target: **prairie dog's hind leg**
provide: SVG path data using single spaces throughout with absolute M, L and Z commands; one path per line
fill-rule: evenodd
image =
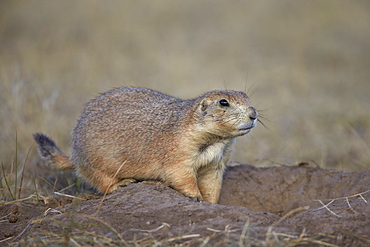
M 84 167 L 85 168 L 78 167 L 77 171 L 78 175 L 85 179 L 87 181 L 93 186 L 100 192 L 109 194 L 115 191 L 120 185 L 121 180 L 110 175 L 104 172 L 99 169 L 94 169 L 91 167 L 88 168 Z
M 115 185 L 118 187 L 125 187 L 132 183 L 136 183 L 139 182 L 135 179 L 131 178 L 126 178 L 121 180 Z

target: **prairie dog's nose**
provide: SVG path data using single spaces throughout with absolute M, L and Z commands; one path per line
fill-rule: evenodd
M 258 118 L 258 113 L 255 108 L 251 106 L 251 108 L 250 106 L 247 110 L 247 114 L 250 120 L 254 121 L 255 120 Z

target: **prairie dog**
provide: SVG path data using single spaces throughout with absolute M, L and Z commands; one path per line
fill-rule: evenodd
M 149 89 L 133 87 L 123 87 L 106 92 L 88 103 L 72 134 L 72 152 L 70 157 L 66 156 L 49 137 L 40 133 L 34 134 L 34 138 L 38 145 L 40 155 L 59 169 L 75 169 L 78 175 L 90 183 L 103 193 L 111 193 L 121 185 L 137 180 L 159 180 L 169 185 L 186 196 L 199 200 L 204 200 L 214 203 L 218 202 L 222 184 L 223 173 L 228 162 L 231 150 L 236 137 L 249 133 L 257 125 L 258 115 L 256 110 L 250 103 L 246 94 L 238 91 L 226 90 L 210 91 L 196 98 L 188 100 L 183 100 L 165 95 Z

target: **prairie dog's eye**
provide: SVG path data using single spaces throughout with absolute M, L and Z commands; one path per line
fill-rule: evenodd
M 229 102 L 225 99 L 221 99 L 219 102 L 221 106 L 229 106 Z

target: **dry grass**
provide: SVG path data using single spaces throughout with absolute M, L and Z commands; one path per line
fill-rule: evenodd
M 112 226 L 95 217 L 81 214 L 76 214 L 72 212 L 68 215 L 68 220 L 61 221 L 53 219 L 49 224 L 53 226 L 51 230 L 36 230 L 43 219 L 34 221 L 25 228 L 32 233 L 22 240 L 14 244 L 18 246 L 120 246 L 207 246 L 213 239 L 214 243 L 212 246 L 264 247 L 262 246 L 299 246 L 306 245 L 325 246 L 338 246 L 319 239 L 325 238 L 330 239 L 336 237 L 325 234 L 319 234 L 316 236 L 309 236 L 304 231 L 299 234 L 287 234 L 274 231 L 272 227 L 268 229 L 264 239 L 259 238 L 250 222 L 246 222 L 243 228 L 232 228 L 228 226 L 221 230 L 208 228 L 209 234 L 186 234 L 168 238 L 160 238 L 154 235 L 162 230 L 171 228 L 170 224 L 164 223 L 159 227 L 150 230 L 132 229 L 127 230 L 132 231 L 134 236 L 132 240 L 125 240 L 121 236 Z
M 97 94 L 115 87 L 130 85 L 149 87 L 183 98 L 193 97 L 210 89 L 229 88 L 240 90 L 251 88 L 256 91 L 251 100 L 271 122 L 266 122 L 270 130 L 259 126 L 251 136 L 240 138 L 234 156 L 237 161 L 253 163 L 258 159 L 263 166 L 270 159 L 283 163 L 293 163 L 303 160 L 314 160 L 322 166 L 334 167 L 349 170 L 369 169 L 370 163 L 370 102 L 369 97 L 370 59 L 368 3 L 362 0 L 355 3 L 330 1 L 302 1 L 273 3 L 262 1 L 254 3 L 196 2 L 147 1 L 135 2 L 64 1 L 56 2 L 2 1 L 0 11 L 0 101 L 1 107 L 0 158 L 7 167 L 14 157 L 15 133 L 18 133 L 18 155 L 24 159 L 33 142 L 31 134 L 37 131 L 45 132 L 52 136 L 65 151 L 69 151 L 70 133 L 86 102 Z M 34 163 L 34 148 L 30 157 Z
M 226 88 L 245 91 L 256 91 L 252 96 L 251 100 L 271 122 L 266 122 L 270 130 L 259 126 L 250 136 L 239 138 L 233 158 L 241 162 L 270 165 L 272 160 L 282 163 L 294 163 L 304 160 L 313 160 L 321 166 L 352 170 L 370 169 L 370 69 L 370 28 L 369 3 L 365 1 L 278 1 L 239 2 L 209 1 L 154 1 L 77 1 L 1 1 L 0 6 L 0 160 L 2 166 L 0 182 L 3 188 L 13 188 L 10 192 L 2 191 L 2 200 L 14 200 L 21 197 L 22 188 L 51 191 L 59 190 L 54 185 L 40 182 L 42 174 L 37 166 L 38 161 L 31 134 L 35 132 L 45 132 L 56 140 L 59 146 L 68 153 L 71 131 L 86 102 L 101 92 L 117 87 L 130 85 L 148 87 L 182 98 L 194 97 L 208 90 Z
M 323 167 L 331 167 L 349 170 L 370 169 L 370 82 L 370 57 L 369 4 L 362 0 L 355 3 L 331 1 L 303 1 L 271 3 L 266 1 L 251 3 L 199 2 L 143 1 L 137 2 L 61 1 L 57 2 L 1 1 L 0 8 L 0 115 L 1 122 L 0 141 L 0 161 L 4 164 L 4 172 L 10 172 L 16 158 L 24 162 L 31 147 L 23 187 L 34 188 L 34 178 L 38 178 L 44 174 L 33 174 L 38 160 L 31 135 L 35 132 L 44 132 L 51 136 L 67 154 L 70 148 L 70 133 L 86 102 L 101 92 L 117 87 L 130 85 L 148 87 L 182 98 L 194 97 L 208 90 L 227 88 L 254 92 L 250 101 L 271 121 L 265 121 L 269 129 L 260 126 L 249 135 L 238 139 L 233 158 L 241 162 L 263 165 L 271 165 L 271 161 L 290 164 L 305 160 L 312 160 Z

